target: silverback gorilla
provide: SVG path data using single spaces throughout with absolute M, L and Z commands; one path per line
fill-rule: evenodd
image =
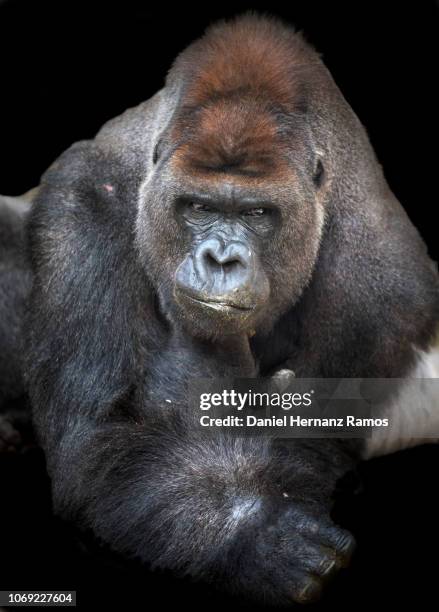
M 434 335 L 439 315 L 439 287 L 436 267 L 428 258 L 424 244 L 387 185 L 364 130 L 317 55 L 298 34 L 277 21 L 250 15 L 216 25 L 177 58 L 160 93 L 105 125 L 94 140 L 75 144 L 47 170 L 29 216 L 28 239 L 33 276 L 26 326 L 26 377 L 37 435 L 46 455 L 56 513 L 93 532 L 120 553 L 230 590 L 260 602 L 282 604 L 315 600 L 327 579 L 350 560 L 354 539 L 330 519 L 335 483 L 361 458 L 401 448 L 407 435 L 407 405 L 393 407 L 397 425 L 384 439 L 271 441 L 265 438 L 205 437 L 194 428 L 187 398 L 191 379 L 215 377 L 271 377 L 281 370 L 291 370 L 301 377 L 423 377 L 435 371 Z M 437 405 L 437 398 L 425 407 L 426 420 Z

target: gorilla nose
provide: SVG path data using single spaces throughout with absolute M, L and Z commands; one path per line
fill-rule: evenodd
M 226 313 L 228 318 L 239 311 L 239 315 L 253 311 L 260 305 L 264 304 L 268 298 L 269 292 L 268 280 L 259 265 L 257 256 L 249 244 L 239 240 L 227 238 L 221 235 L 211 235 L 198 243 L 193 251 L 189 253 L 177 270 L 176 277 L 176 296 L 180 297 L 185 307 L 194 308 L 193 301 L 203 304 L 204 312 Z
M 231 242 L 225 245 L 220 239 L 212 239 L 201 244 L 195 256 L 197 266 L 202 275 L 220 272 L 224 273 L 233 272 L 235 273 L 239 271 L 243 272 L 248 268 L 250 257 L 250 252 L 246 246 L 238 242 Z

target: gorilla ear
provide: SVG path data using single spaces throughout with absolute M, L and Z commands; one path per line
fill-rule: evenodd
M 324 181 L 325 177 L 325 172 L 322 160 L 319 158 L 317 161 L 313 177 L 313 181 L 316 187 L 319 188 L 321 187 Z

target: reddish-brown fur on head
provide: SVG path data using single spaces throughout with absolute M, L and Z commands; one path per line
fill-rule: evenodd
M 282 124 L 282 117 L 301 110 L 307 78 L 318 56 L 306 45 L 301 36 L 278 21 L 248 15 L 227 23 L 223 22 L 210 28 L 205 35 L 179 56 L 169 76 L 178 75 L 184 84 L 181 103 L 176 119 L 173 137 L 180 145 L 177 156 L 178 163 L 192 168 L 252 175 L 272 173 L 280 170 L 282 146 L 285 138 L 285 128 Z

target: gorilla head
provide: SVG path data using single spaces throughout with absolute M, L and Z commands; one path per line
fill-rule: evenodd
M 178 102 L 168 123 L 157 135 L 153 157 L 154 166 L 141 191 L 137 233 L 139 247 L 158 292 L 162 308 L 172 320 L 182 319 L 193 333 L 212 336 L 241 332 L 251 333 L 270 326 L 284 310 L 295 302 L 309 280 L 316 260 L 323 224 L 326 177 L 322 157 L 322 148 L 314 131 L 306 101 L 306 87 L 320 79 L 322 69 L 312 52 L 299 37 L 286 33 L 273 50 L 272 22 L 253 21 L 256 36 L 248 37 L 252 19 L 238 21 L 234 28 L 219 24 L 178 58 L 168 78 L 168 88 L 178 91 Z M 270 44 L 270 54 L 263 46 Z M 307 57 L 306 71 L 302 64 Z

